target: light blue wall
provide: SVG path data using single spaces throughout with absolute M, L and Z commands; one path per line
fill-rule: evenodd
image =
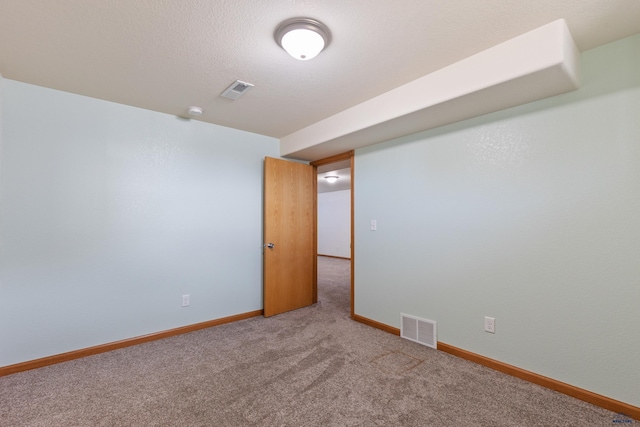
M 440 341 L 640 407 L 640 34 L 582 54 L 583 83 L 578 91 L 359 150 L 355 159 L 355 313 L 400 328 L 400 312 L 437 320 Z M 483 332 L 484 315 L 496 317 L 496 335 Z M 369 220 L 376 219 L 378 231 L 369 231 Z
M 255 310 L 262 309 L 262 173 L 264 156 L 278 157 L 278 143 L 276 139 L 16 82 L 4 79 L 2 91 L 3 122 L 0 161 L 0 367 L 55 354 Z M 191 306 L 181 308 L 182 294 L 190 294 Z

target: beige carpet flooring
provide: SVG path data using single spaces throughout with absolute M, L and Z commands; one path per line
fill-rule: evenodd
M 349 317 L 349 261 L 319 257 L 319 304 L 266 319 L 260 317 L 0 378 L 0 425 L 4 427 L 36 426 L 434 426 L 613 426 L 616 414 L 566 396 L 352 321 Z

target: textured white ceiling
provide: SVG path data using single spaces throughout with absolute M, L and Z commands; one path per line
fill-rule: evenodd
M 7 78 L 181 116 L 191 104 L 206 110 L 200 120 L 279 138 L 457 61 L 560 18 L 564 18 L 579 49 L 583 51 L 640 32 L 640 0 L 395 0 L 325 0 L 321 1 L 275 0 L 1 0 L 0 5 L 0 74 Z M 331 28 L 333 40 L 329 48 L 312 61 L 297 61 L 287 55 L 273 40 L 273 31 L 280 22 L 295 15 L 319 19 Z M 219 94 L 236 79 L 252 82 L 256 87 L 236 101 L 220 98 Z

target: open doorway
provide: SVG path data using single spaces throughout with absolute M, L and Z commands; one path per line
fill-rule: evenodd
M 353 152 L 311 163 L 316 167 L 317 175 L 317 286 L 319 300 L 332 305 L 349 315 L 353 315 L 353 184 Z
M 338 169 L 332 164 L 327 167 L 318 168 L 317 183 L 317 255 L 349 260 L 351 256 L 351 226 L 350 222 L 351 214 L 351 178 L 350 167 Z

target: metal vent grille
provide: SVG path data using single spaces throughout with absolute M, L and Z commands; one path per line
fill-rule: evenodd
M 245 93 L 255 85 L 245 82 L 237 80 L 235 82 L 222 92 L 220 96 L 230 99 L 235 100 Z
M 433 348 L 437 348 L 437 323 L 434 321 L 420 318 L 402 313 L 401 314 L 401 337 L 421 344 Z

